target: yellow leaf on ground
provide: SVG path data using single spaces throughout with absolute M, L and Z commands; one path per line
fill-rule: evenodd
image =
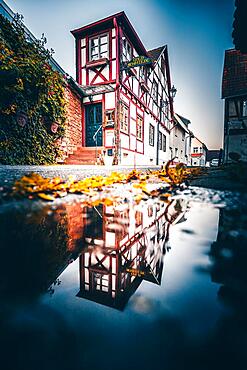
M 38 193 L 37 196 L 42 199 L 49 201 L 51 201 L 55 200 L 55 197 L 49 194 L 42 193 Z

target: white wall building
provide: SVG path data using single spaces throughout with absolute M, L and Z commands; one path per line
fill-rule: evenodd
M 191 142 L 193 134 L 188 127 L 191 122 L 187 119 L 176 113 L 174 115 L 174 125 L 170 133 L 170 146 L 171 158 L 175 158 L 174 162 L 181 162 L 187 165 L 191 165 Z
M 103 157 L 106 164 L 141 165 L 159 165 L 170 159 L 170 129 L 173 124 L 173 100 L 171 94 L 171 84 L 167 45 L 149 51 L 145 48 L 124 12 L 121 12 L 73 31 L 76 43 L 76 56 L 77 82 L 84 88 L 85 94 L 82 106 L 84 112 L 82 125 L 83 137 L 83 145 L 85 149 L 96 147 Z
M 191 151 L 191 165 L 194 166 L 205 166 L 206 164 L 206 156 L 207 148 L 205 144 L 197 138 L 195 137 L 192 138 Z

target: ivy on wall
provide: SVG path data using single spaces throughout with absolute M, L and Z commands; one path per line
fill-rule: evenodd
M 59 156 L 59 149 L 56 141 L 64 135 L 66 114 L 64 92 L 65 85 L 63 76 L 58 72 L 53 70 L 49 63 L 52 53 L 45 48 L 45 39 L 37 40 L 31 40 L 25 32 L 21 17 L 17 15 L 12 23 L 0 15 L 0 133 L 0 164 L 54 164 Z

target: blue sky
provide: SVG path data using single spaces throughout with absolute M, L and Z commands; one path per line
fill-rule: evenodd
M 167 43 L 168 47 L 172 82 L 178 90 L 174 103 L 176 112 L 191 120 L 191 130 L 211 149 L 222 147 L 223 123 L 223 102 L 221 98 L 221 82 L 224 53 L 225 49 L 233 47 L 231 37 L 234 6 L 234 0 L 113 0 L 35 0 L 6 0 L 7 4 L 16 12 L 21 13 L 28 28 L 38 37 L 44 32 L 48 40 L 47 46 L 55 50 L 55 58 L 58 62 L 70 75 L 75 76 L 75 63 L 74 40 L 69 31 L 111 14 L 124 10 L 148 50 Z

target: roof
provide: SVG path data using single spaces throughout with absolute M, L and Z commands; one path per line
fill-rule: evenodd
M 99 31 L 103 28 L 105 29 L 110 28 L 114 26 L 114 19 L 123 27 L 126 34 L 131 40 L 137 51 L 144 56 L 148 56 L 147 51 L 131 23 L 123 10 L 120 12 L 112 15 L 84 26 L 73 30 L 71 32 L 75 38 L 81 37 L 95 33 Z
M 191 121 L 188 119 L 176 113 L 176 114 L 185 125 L 188 126 L 190 123 L 191 125 Z
M 148 51 L 148 55 L 152 58 L 155 63 L 159 58 L 161 54 L 166 46 L 167 45 L 164 45 Z
M 188 130 L 188 124 L 192 123 L 187 119 L 176 113 L 174 113 L 174 118 L 176 122 L 176 124 L 178 124 L 185 132 L 190 133 L 190 130 Z
M 236 96 L 247 95 L 247 54 L 243 54 L 239 51 L 234 49 L 230 49 L 225 51 L 225 56 L 223 73 L 222 86 L 222 98 L 227 98 Z
M 193 135 L 193 139 L 197 140 L 201 143 L 204 148 L 204 149 L 208 150 L 206 144 L 203 143 L 198 137 L 194 136 Z

